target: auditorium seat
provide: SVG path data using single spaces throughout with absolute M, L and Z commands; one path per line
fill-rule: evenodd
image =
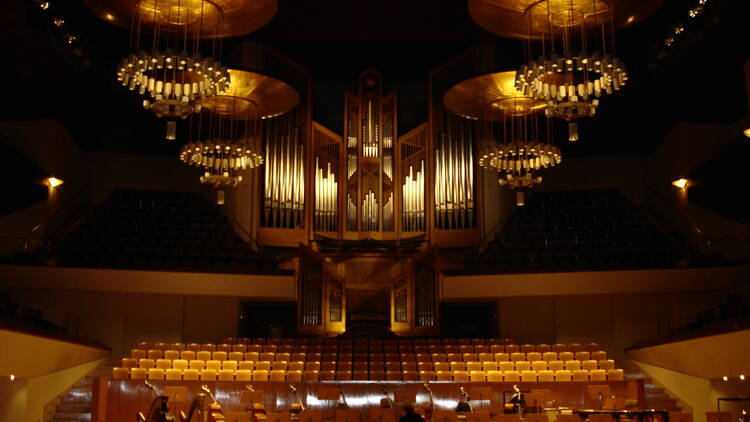
M 196 360 L 208 361 L 213 359 L 210 351 L 202 350 L 197 352 L 196 353 Z
M 518 371 L 514 370 L 510 370 L 508 371 L 503 371 L 503 381 L 506 382 L 519 382 L 520 380 L 520 374 Z
M 319 371 L 317 370 L 307 370 L 307 369 L 303 371 L 303 381 L 308 382 L 317 382 L 319 379 Z
M 255 351 L 249 351 L 244 354 L 244 360 L 256 362 L 260 360 L 260 353 Z
M 547 370 L 548 368 L 548 364 L 546 361 L 540 360 L 536 360 L 532 362 L 532 370 L 536 371 Z
M 557 352 L 549 351 L 548 352 L 544 352 L 542 356 L 543 356 L 543 360 L 548 362 L 551 361 L 559 360 Z
M 527 361 L 516 361 L 515 364 L 515 370 L 520 372 L 525 371 L 531 370 L 531 363 Z
M 176 350 L 166 350 L 168 351 L 164 351 L 163 358 L 168 360 L 172 360 L 179 359 L 180 357 L 180 351 Z
M 147 376 L 149 380 L 164 380 L 165 374 L 165 370 L 160 368 L 149 368 L 147 372 Z
M 320 381 L 334 381 L 336 378 L 336 372 L 333 370 L 322 370 L 318 372 L 318 377 Z
M 527 352 L 526 355 L 526 360 L 531 361 L 538 361 L 542 360 L 542 354 L 539 352 Z
M 257 361 L 259 362 L 255 362 L 255 370 L 261 370 L 270 371 L 271 369 L 271 363 L 268 361 Z
M 504 352 L 500 353 L 495 353 L 494 357 L 496 362 L 506 362 L 510 361 L 510 355 L 507 353 Z
M 609 370 L 611 370 L 615 369 L 615 364 L 614 360 L 609 359 L 607 360 L 602 360 L 598 361 L 599 369 Z
M 554 371 L 555 375 L 555 381 L 560 382 L 565 382 L 572 381 L 572 374 L 570 370 L 562 369 Z
M 302 371 L 300 370 L 290 370 L 286 372 L 286 380 L 290 382 L 301 382 L 302 380 Z
M 537 377 L 539 382 L 553 382 L 555 379 L 554 372 L 550 370 L 541 370 L 537 372 Z
M 209 360 L 205 362 L 205 368 L 206 370 L 210 370 L 219 371 L 221 368 L 221 362 L 217 360 Z
M 285 361 L 275 361 L 271 362 L 271 370 L 279 370 L 286 371 L 288 366 L 287 362 Z
M 145 358 L 144 358 L 139 360 L 138 367 L 140 368 L 147 369 L 154 368 L 155 366 L 155 362 L 153 359 Z
M 141 349 L 132 349 L 130 353 L 130 357 L 137 360 L 147 358 L 147 354 L 145 350 Z
M 183 370 L 182 375 L 182 379 L 186 381 L 195 381 L 199 380 L 199 377 L 200 371 L 196 369 L 191 368 L 189 369 Z
M 252 370 L 240 369 L 236 371 L 235 376 L 235 380 L 238 381 L 251 381 L 252 377 Z
M 180 359 L 188 361 L 197 359 L 196 358 L 196 352 L 191 350 L 184 350 L 180 352 Z
M 227 360 L 227 355 L 228 353 L 224 350 L 218 350 L 214 352 L 212 352 L 212 360 L 223 361 Z
M 419 380 L 419 376 L 417 372 L 413 370 L 405 370 L 403 371 L 402 372 L 401 377 L 403 381 L 415 381 Z
M 217 379 L 218 371 L 215 369 L 208 369 L 208 368 L 201 371 L 200 372 L 200 380 L 203 381 L 214 381 Z
M 269 370 L 263 369 L 259 370 L 257 369 L 253 371 L 252 376 L 253 381 L 268 381 L 269 379 Z
M 589 371 L 580 369 L 578 369 L 572 371 L 572 380 L 581 382 L 582 381 L 589 381 Z
M 301 371 L 305 369 L 304 367 L 305 363 L 302 361 L 290 361 L 289 363 L 288 361 L 288 366 L 287 370 L 290 371 Z
M 130 379 L 135 380 L 142 380 L 146 379 L 147 370 L 143 368 L 134 368 L 130 369 Z
M 419 373 L 419 380 L 422 381 L 435 381 L 437 378 L 435 372 L 431 370 L 420 370 Z
M 581 369 L 581 361 L 577 360 L 568 360 L 564 362 L 565 369 L 572 371 L 579 370 Z
M 469 374 L 467 371 L 463 370 L 454 370 L 456 371 L 452 371 L 452 378 L 454 382 L 468 382 L 469 380 Z
M 113 379 L 119 380 L 124 379 L 128 379 L 129 377 L 129 372 L 128 368 L 122 367 L 114 367 L 113 370 Z
M 574 360 L 574 353 L 569 351 L 560 351 L 562 352 L 558 352 L 558 360 L 565 362 L 565 361 Z
M 513 362 L 505 361 L 501 361 L 503 362 L 499 362 L 499 370 L 503 372 L 512 371 L 516 370 L 515 369 L 515 365 Z
M 537 380 L 537 375 L 536 371 L 530 370 L 524 370 L 519 372 L 521 372 L 521 381 L 524 382 L 536 382 Z
M 598 369 L 598 362 L 594 360 L 586 360 L 581 363 L 581 368 L 585 370 L 590 371 L 597 369 Z
M 526 360 L 526 356 L 525 353 L 518 352 L 514 352 L 510 354 L 511 361 L 515 362 L 520 361 L 524 361 Z
M 611 370 L 607 370 L 607 380 L 610 381 L 623 381 L 624 379 L 624 371 L 621 369 L 609 369 Z
M 437 381 L 452 381 L 452 373 L 449 371 L 443 371 L 437 370 L 436 375 Z
M 502 382 L 503 380 L 503 374 L 501 371 L 495 370 L 488 370 L 490 371 L 486 371 L 487 381 L 490 382 Z
M 484 361 L 486 362 L 482 362 L 482 370 L 487 371 L 497 371 L 499 368 L 499 363 L 492 361 Z
M 593 369 L 589 371 L 590 375 L 590 380 L 593 381 L 606 381 L 606 377 L 607 371 L 600 369 Z
M 548 369 L 552 371 L 556 371 L 564 369 L 564 365 L 563 361 L 557 360 L 553 361 L 549 361 L 548 364 Z
M 157 359 L 155 363 L 155 367 L 164 370 L 172 368 L 172 361 L 167 359 Z
M 138 359 L 134 358 L 122 358 L 121 363 L 122 367 L 127 368 L 133 368 L 138 367 L 139 361 L 138 363 Z
M 286 377 L 286 371 L 284 370 L 271 370 L 269 373 L 269 381 L 285 381 Z
M 600 361 L 605 360 L 607 359 L 607 355 L 605 351 L 598 350 L 591 352 L 590 360 Z

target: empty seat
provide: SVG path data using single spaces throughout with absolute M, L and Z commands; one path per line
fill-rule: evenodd
M 557 352 L 544 352 L 542 356 L 543 356 L 543 360 L 548 362 L 551 361 L 558 360 L 558 356 Z
M 521 381 L 524 382 L 536 382 L 537 380 L 537 374 L 535 371 L 531 370 L 524 370 L 522 371 L 521 372 Z
M 513 362 L 503 361 L 504 362 L 499 362 L 499 370 L 503 372 L 510 371 L 514 371 L 515 369 L 515 365 Z
M 199 371 L 205 369 L 205 361 L 201 360 L 191 360 L 189 363 L 189 367 L 190 369 L 194 369 Z
M 138 367 L 140 368 L 147 369 L 154 368 L 155 366 L 155 362 L 153 359 L 143 358 L 145 359 L 140 359 L 139 362 Z
M 494 356 L 492 353 L 484 352 L 482 353 L 478 353 L 478 359 L 480 362 L 493 361 L 494 361 Z
M 482 367 L 485 372 L 490 371 L 497 371 L 499 368 L 499 363 L 491 361 L 486 361 L 482 363 Z
M 129 371 L 128 368 L 120 367 L 114 367 L 113 370 L 113 379 L 128 379 L 129 375 Z
M 319 372 L 316 370 L 304 370 L 303 373 L 303 381 L 310 382 L 318 382 L 319 377 L 318 376 Z
M 231 352 L 236 353 L 242 353 L 246 352 L 246 345 L 242 344 L 233 344 L 232 347 Z
M 130 379 L 137 380 L 142 380 L 146 379 L 147 369 L 143 368 L 134 368 L 130 369 Z
M 577 360 L 567 360 L 569 361 L 565 361 L 565 369 L 572 370 L 570 371 L 580 370 L 581 368 L 581 361 Z
M 241 369 L 236 371 L 235 376 L 235 380 L 238 381 L 251 381 L 252 379 L 252 370 L 247 370 Z
M 350 370 L 338 370 L 336 373 L 336 380 L 341 381 L 351 381 L 352 379 L 352 371 Z
M 552 382 L 555 380 L 554 373 L 553 371 L 547 370 L 539 370 L 541 371 L 537 371 L 537 378 L 539 382 Z
M 451 362 L 450 365 L 450 370 L 453 371 L 465 371 L 466 369 L 466 363 L 464 362 Z
M 286 361 L 273 361 L 275 362 L 271 362 L 271 370 L 279 370 L 286 371 L 288 366 Z
M 271 370 L 269 373 L 269 381 L 277 381 L 277 382 L 281 381 L 285 381 L 286 374 L 286 370 Z
M 138 367 L 138 359 L 132 358 L 123 358 L 122 361 L 122 367 L 127 368 L 133 368 Z
M 449 371 L 437 371 L 436 374 L 437 381 L 452 381 L 452 373 Z
M 607 355 L 605 351 L 594 351 L 590 353 L 590 359 L 598 361 L 606 360 L 607 359 Z
M 302 380 L 302 370 L 290 370 L 286 372 L 286 380 L 290 382 L 301 382 Z
M 599 369 L 610 370 L 616 369 L 615 368 L 615 364 L 614 360 L 608 359 L 610 360 L 600 360 L 598 363 Z
M 233 360 L 222 361 L 222 369 L 230 370 L 235 371 L 238 369 L 238 362 Z
M 542 354 L 539 352 L 528 352 L 526 355 L 526 360 L 531 361 L 538 361 L 542 360 Z
M 432 361 L 435 362 L 447 362 L 447 355 L 444 353 L 433 353 L 432 356 Z
M 261 352 L 260 355 L 259 360 L 264 361 L 274 361 L 275 359 L 275 353 L 273 352 Z
M 594 360 L 586 360 L 581 363 L 582 370 L 583 369 L 589 371 L 593 370 L 598 369 L 598 362 Z
M 434 364 L 431 362 L 418 362 L 417 367 L 418 371 L 434 371 Z
M 409 370 L 405 370 L 403 371 L 402 372 L 401 377 L 403 381 L 417 381 L 419 378 L 418 373 L 415 371 Z
M 185 350 L 187 351 L 191 351 L 196 352 L 201 350 L 201 345 L 197 343 L 189 343 L 185 345 Z
M 419 380 L 422 381 L 435 381 L 437 378 L 435 372 L 430 370 L 421 370 L 419 373 Z
M 572 380 L 572 374 L 570 370 L 567 370 L 564 369 L 560 370 L 556 370 L 555 373 L 555 380 L 559 382 L 561 381 L 563 382 L 567 382 Z
M 469 381 L 469 374 L 467 371 L 463 370 L 459 370 L 457 371 L 453 371 L 452 374 L 452 378 L 454 382 L 465 382 Z
M 236 352 L 230 352 L 227 356 L 227 360 L 231 360 L 234 361 L 239 362 L 244 360 L 244 353 L 242 352 L 238 352 L 234 351 Z
M 510 355 L 507 353 L 503 352 L 501 353 L 495 353 L 494 358 L 495 361 L 498 362 L 505 362 L 510 361 Z
M 434 365 L 435 371 L 450 371 L 450 363 L 444 362 L 435 362 Z
M 155 360 L 164 358 L 163 357 L 163 351 L 161 350 L 156 349 L 152 349 L 147 351 L 147 358 L 150 359 Z
M 520 361 L 525 361 L 526 359 L 526 355 L 525 353 L 517 352 L 513 352 L 515 353 L 511 353 L 510 358 L 511 356 L 511 361 L 515 362 Z
M 238 370 L 247 370 L 251 371 L 255 369 L 254 366 L 254 362 L 248 361 L 240 361 L 242 362 L 238 362 Z
M 221 381 L 234 381 L 235 370 L 225 369 L 223 369 L 218 372 L 218 380 Z
M 548 352 L 551 351 L 551 346 L 547 344 L 540 344 L 536 345 L 536 351 L 542 353 Z
M 564 362 L 570 360 L 574 360 L 574 353 L 566 351 L 562 352 L 559 352 L 558 355 L 558 359 Z
M 270 371 L 271 369 L 271 363 L 268 361 L 257 361 L 259 362 L 255 362 L 255 370 L 261 370 Z
M 503 371 L 503 381 L 506 382 L 519 382 L 520 380 L 520 373 L 517 371 L 514 370 L 510 371 Z
M 336 377 L 336 372 L 333 370 L 322 370 L 318 372 L 318 377 L 320 381 L 334 381 Z
M 609 369 L 611 370 L 607 370 L 607 380 L 610 381 L 623 381 L 624 379 L 624 371 L 621 369 Z
M 535 346 L 530 344 L 523 344 L 525 345 L 521 345 L 521 349 L 520 351 L 527 354 L 531 352 L 535 352 Z
M 155 367 L 164 370 L 172 368 L 172 361 L 167 359 L 157 359 L 155 363 Z
M 257 369 L 253 371 L 252 376 L 253 381 L 268 381 L 269 377 L 269 370 L 261 369 L 263 370 L 257 370 Z
M 584 361 L 591 359 L 590 358 L 590 353 L 586 351 L 578 351 L 580 352 L 575 352 L 575 360 Z
M 478 361 L 478 355 L 475 353 L 463 353 L 462 356 L 463 361 L 465 362 Z
M 505 352 L 511 354 L 520 352 L 520 346 L 519 346 L 515 344 L 509 344 L 505 345 Z
M 199 380 L 199 370 L 195 369 L 187 369 L 183 371 L 182 372 L 182 379 L 185 381 L 195 381 Z
M 552 371 L 556 371 L 564 369 L 564 364 L 562 361 L 556 360 L 554 361 L 549 361 L 548 364 L 548 369 Z
M 318 361 L 306 361 L 305 364 L 304 370 L 312 370 L 319 371 L 321 368 L 321 363 Z
M 196 359 L 196 360 L 200 360 L 205 361 L 212 360 L 210 351 L 199 351 L 195 353 Z
M 305 363 L 301 361 L 290 361 L 292 362 L 288 362 L 287 366 L 288 366 L 287 370 L 290 371 L 300 371 L 304 370 L 304 367 Z
M 390 370 L 386 370 L 386 380 L 393 381 L 397 381 L 401 380 L 401 371 Z
M 575 381 L 589 381 L 589 371 L 580 369 L 576 370 L 572 370 L 572 380 Z
M 591 381 L 606 381 L 606 371 L 601 369 L 594 369 L 589 371 Z
M 486 371 L 486 380 L 489 382 L 502 382 L 503 380 L 503 374 L 501 371 L 495 370 L 488 370 L 490 371 Z
M 520 371 L 518 372 L 531 370 L 531 362 L 527 361 L 516 361 L 515 364 L 515 370 Z
M 282 352 L 280 353 L 276 353 L 275 360 L 278 361 L 289 361 L 291 357 L 291 355 L 290 353 Z
M 532 370 L 536 371 L 547 370 L 548 368 L 548 363 L 545 361 L 541 360 L 537 360 L 532 362 Z
M 370 372 L 369 379 L 372 380 L 386 380 L 386 373 L 384 370 L 380 369 L 381 370 L 375 369 L 371 369 Z
M 180 352 L 180 359 L 187 360 L 185 361 L 195 360 L 196 358 L 196 352 L 191 350 L 184 350 Z
M 213 369 L 205 369 L 201 371 L 200 372 L 200 380 L 203 381 L 215 381 L 217 378 L 217 370 Z
M 164 351 L 164 359 L 171 360 L 179 359 L 180 357 L 180 351 L 176 350 L 166 350 L 168 351 Z
M 210 360 L 205 362 L 205 369 L 219 371 L 221 368 L 221 362 L 217 360 Z

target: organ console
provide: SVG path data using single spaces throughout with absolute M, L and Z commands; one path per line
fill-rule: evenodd
M 138 412 L 136 418 L 137 422 L 175 422 L 175 417 L 169 412 L 168 403 L 169 396 L 163 395 L 159 395 L 151 383 L 147 380 L 143 383 L 154 393 L 155 397 L 152 401 L 146 416 L 142 412 Z

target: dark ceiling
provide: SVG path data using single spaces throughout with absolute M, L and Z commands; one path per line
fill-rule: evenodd
M 522 56 L 520 41 L 500 38 L 483 30 L 470 19 L 465 0 L 438 1 L 430 0 L 337 0 L 319 1 L 279 0 L 279 12 L 267 26 L 248 36 L 224 41 L 224 51 L 233 51 L 241 41 L 264 41 L 310 70 L 313 81 L 313 118 L 337 132 L 342 130 L 343 89 L 355 86 L 357 74 L 369 66 L 382 72 L 387 88 L 399 90 L 399 129 L 402 133 L 427 120 L 426 83 L 429 71 L 477 42 L 493 42 L 511 58 L 504 70 L 515 69 Z M 581 142 L 563 145 L 568 155 L 643 153 L 654 149 L 669 129 L 678 121 L 729 123 L 748 112 L 742 67 L 750 49 L 747 0 L 707 0 L 705 12 L 696 19 L 688 19 L 688 11 L 698 0 L 665 0 L 663 8 L 649 19 L 618 34 L 618 55 L 625 61 L 632 76 L 626 89 L 602 102 L 597 117 L 581 123 Z M 139 99 L 114 82 L 114 67 L 126 52 L 128 33 L 95 17 L 77 0 L 50 0 L 50 10 L 39 10 L 36 0 L 6 0 L 0 8 L 0 31 L 5 59 L 0 71 L 6 92 L 2 120 L 23 120 L 54 117 L 63 123 L 84 148 L 95 151 L 113 151 L 155 155 L 174 155 L 180 145 L 163 141 L 163 122 L 141 108 Z M 663 43 L 677 24 L 687 28 L 669 48 Z M 62 17 L 66 23 L 61 29 L 52 24 L 52 17 Z M 67 33 L 77 36 L 72 45 L 65 42 Z

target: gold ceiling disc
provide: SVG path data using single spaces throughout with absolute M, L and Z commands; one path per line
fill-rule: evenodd
M 447 109 L 456 114 L 470 119 L 493 120 L 502 119 L 503 113 L 516 116 L 532 113 L 545 107 L 545 102 L 524 95 L 515 89 L 515 79 L 516 71 L 505 71 L 475 77 L 456 84 L 446 92 L 443 101 Z
M 230 80 L 229 88 L 220 95 L 197 100 L 201 107 L 215 113 L 241 119 L 248 118 L 252 119 L 273 117 L 290 111 L 299 104 L 299 95 L 297 91 L 285 82 L 259 73 L 229 68 Z
M 131 29 L 131 19 L 134 8 L 140 16 L 143 25 L 152 26 L 155 22 L 159 23 L 162 31 L 176 30 L 183 31 L 186 24 L 191 34 L 200 33 L 200 38 L 207 39 L 236 37 L 258 30 L 269 22 L 277 12 L 278 0 L 115 0 L 83 0 L 84 4 L 96 15 L 108 22 L 126 29 Z M 216 27 L 216 23 L 220 18 L 220 25 Z
M 660 8 L 664 0 L 468 0 L 468 10 L 471 17 L 476 23 L 486 30 L 499 36 L 523 39 L 529 38 L 529 20 L 537 33 L 551 23 L 555 25 L 561 22 L 578 22 L 585 17 L 587 21 L 593 24 L 612 19 L 615 30 L 623 29 L 639 22 L 652 15 Z M 531 19 L 526 14 L 530 9 L 533 13 Z M 549 9 L 549 21 L 547 15 Z

